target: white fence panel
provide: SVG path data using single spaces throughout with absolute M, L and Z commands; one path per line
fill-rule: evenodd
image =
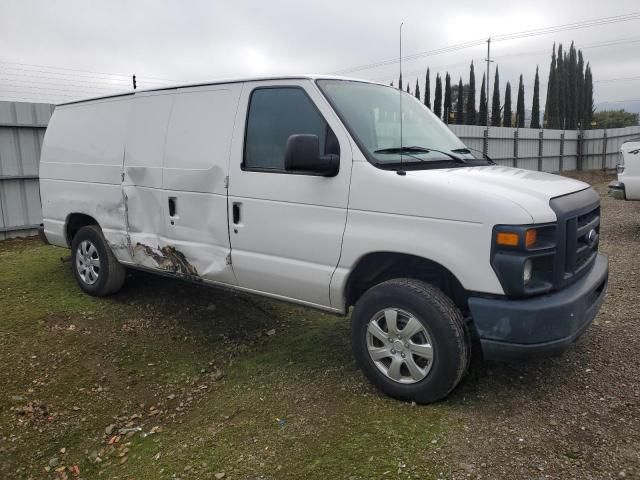
M 48 104 L 36 104 L 17 102 L 0 102 L 0 239 L 37 233 L 37 226 L 42 222 L 38 179 L 40 151 L 45 129 L 54 107 Z
M 534 129 L 518 129 L 518 154 L 517 167 L 525 169 L 534 170 L 538 170 L 538 162 L 540 142 L 540 130 Z
M 485 133 L 486 127 L 478 126 L 450 125 L 449 128 L 455 133 L 471 148 L 484 151 L 498 164 L 508 166 L 516 166 L 526 169 L 538 170 L 540 166 L 543 171 L 556 172 L 565 170 L 614 168 L 620 160 L 620 147 L 625 141 L 640 138 L 640 126 L 604 130 L 604 129 L 583 131 L 582 140 L 578 131 L 523 129 L 500 127 L 489 127 L 485 148 Z M 542 145 L 539 136 L 541 131 L 543 136 Z

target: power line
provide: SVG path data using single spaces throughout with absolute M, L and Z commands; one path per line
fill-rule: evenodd
M 57 91 L 71 93 L 87 93 L 93 95 L 103 95 L 107 93 L 101 92 L 90 91 L 82 90 L 75 90 L 63 89 L 51 87 L 33 86 L 17 84 L 0 83 L 0 88 L 4 87 L 8 87 L 26 89 L 33 89 L 37 90 L 42 91 L 46 89 L 46 91 Z M 112 92 L 117 91 L 115 88 Z
M 640 11 L 627 14 L 588 20 L 561 25 L 494 36 L 492 36 L 492 40 L 497 41 L 505 41 L 534 36 L 592 27 L 640 19 Z M 485 43 L 487 39 L 480 39 L 427 51 L 421 52 L 403 57 L 403 60 L 408 61 L 424 57 L 447 53 L 472 47 L 481 45 Z M 379 67 L 398 62 L 398 58 L 367 64 L 340 70 L 330 73 L 337 74 L 345 74 Z
M 546 27 L 526 31 L 516 32 L 511 34 L 499 35 L 491 38 L 497 41 L 504 41 L 559 32 L 564 31 L 580 29 L 629 21 L 640 19 L 640 11 L 627 14 L 619 15 L 571 23 L 558 26 Z
M 124 85 L 119 84 L 111 86 L 99 86 L 69 83 L 59 83 L 44 81 L 39 81 L 25 80 L 21 78 L 6 78 L 0 77 L 0 86 L 6 81 L 11 82 L 19 82 L 23 85 L 30 85 L 44 87 L 76 87 L 80 89 L 91 90 L 113 91 L 115 89 L 124 88 Z M 1 71 L 0 75 L 4 75 Z
M 640 42 L 640 37 L 631 37 L 629 38 L 625 38 L 587 44 L 580 46 L 580 50 L 616 46 L 636 43 Z M 537 50 L 520 53 L 509 54 L 493 57 L 494 60 L 517 57 L 519 58 L 523 58 L 549 54 L 548 50 Z M 437 71 L 440 69 L 448 67 L 468 65 L 468 61 L 444 65 L 438 65 L 434 67 L 428 66 L 433 70 Z M 373 81 L 387 82 L 395 79 L 394 77 L 389 76 L 385 77 L 378 77 Z M 414 70 L 406 73 L 405 76 L 418 74 L 424 72 L 424 68 L 419 70 Z M 480 61 L 483 59 L 471 59 L 474 61 Z M 594 80 L 595 83 L 602 80 Z
M 130 74 L 117 73 L 109 72 L 105 72 L 86 70 L 69 68 L 65 67 L 61 67 L 46 65 L 34 64 L 15 62 L 0 60 L 0 63 L 4 64 L 8 64 L 40 68 L 47 68 L 47 69 L 77 72 L 84 73 L 122 77 L 128 80 L 130 78 Z M 142 76 L 145 78 L 152 80 L 166 81 L 173 82 L 183 82 L 183 80 L 179 80 L 162 78 L 149 76 Z

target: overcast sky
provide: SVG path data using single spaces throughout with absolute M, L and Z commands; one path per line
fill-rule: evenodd
M 0 99 L 29 99 L 59 102 L 129 88 L 128 74 L 137 73 L 139 88 L 153 87 L 164 83 L 267 74 L 300 73 L 330 73 L 398 57 L 398 25 L 404 21 L 403 54 L 410 55 L 485 37 L 640 11 L 639 0 L 541 0 L 523 2 L 501 0 L 436 2 L 357 0 L 287 1 L 121 0 L 1 0 L 0 9 Z M 502 96 L 507 79 L 516 90 L 519 74 L 524 73 L 527 106 L 530 107 L 536 65 L 540 66 L 543 102 L 553 41 L 568 45 L 573 39 L 593 68 L 596 103 L 625 100 L 611 105 L 640 111 L 640 20 L 494 43 L 491 52 L 500 70 Z M 403 62 L 404 78 L 410 80 L 412 91 L 419 76 L 422 90 L 427 65 L 433 73 L 449 71 L 456 83 L 461 74 L 467 82 L 469 61 L 475 61 L 478 91 L 485 66 L 486 44 L 464 50 Z M 397 78 L 398 64 L 352 72 L 352 76 L 387 82 Z M 618 41 L 616 46 L 598 45 Z

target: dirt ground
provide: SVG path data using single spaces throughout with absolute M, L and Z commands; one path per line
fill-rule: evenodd
M 605 196 L 608 177 L 598 172 L 570 174 L 593 184 L 602 196 L 602 249 L 611 259 L 608 297 L 592 328 L 561 357 L 520 364 L 489 363 L 475 358 L 466 377 L 449 398 L 435 405 L 416 406 L 386 398 L 374 390 L 357 369 L 350 353 L 348 320 L 284 304 L 139 273 L 130 273 L 123 291 L 108 299 L 95 299 L 83 294 L 76 286 L 68 264 L 59 261 L 68 251 L 40 244 L 37 239 L 0 241 L 0 479 L 47 479 L 406 479 L 520 478 L 535 479 L 640 479 L 640 203 L 615 201 Z

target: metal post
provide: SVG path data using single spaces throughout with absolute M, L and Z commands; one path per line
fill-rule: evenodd
M 544 130 L 540 130 L 539 134 L 538 147 L 538 164 L 537 169 L 538 171 L 542 171 L 543 150 L 544 140 Z
M 560 139 L 560 150 L 559 167 L 559 171 L 562 172 L 563 170 L 563 164 L 564 150 L 565 138 L 565 134 L 564 130 L 561 134 Z
M 487 104 L 486 113 L 486 126 L 488 130 L 490 123 L 489 106 L 491 103 L 489 92 L 490 90 L 489 84 L 490 80 L 489 76 L 491 59 L 490 61 L 490 47 L 491 39 L 490 36 L 487 40 L 487 56 L 486 61 L 487 65 L 486 70 L 486 100 Z
M 518 167 L 518 138 L 519 138 L 518 134 L 518 130 L 517 127 L 514 131 L 513 144 L 513 167 L 516 168 Z
M 488 127 L 486 127 L 484 131 L 483 146 L 483 153 L 484 155 L 488 155 L 488 140 L 489 142 L 488 133 Z
M 606 168 L 607 146 L 608 141 L 607 138 L 607 131 L 608 130 L 604 129 L 603 135 L 603 139 L 602 160 L 602 170 L 605 170 Z
M 584 132 L 581 128 L 578 132 L 576 149 L 577 153 L 576 167 L 578 171 L 581 171 L 583 167 L 583 151 L 582 153 L 583 145 L 583 136 Z

